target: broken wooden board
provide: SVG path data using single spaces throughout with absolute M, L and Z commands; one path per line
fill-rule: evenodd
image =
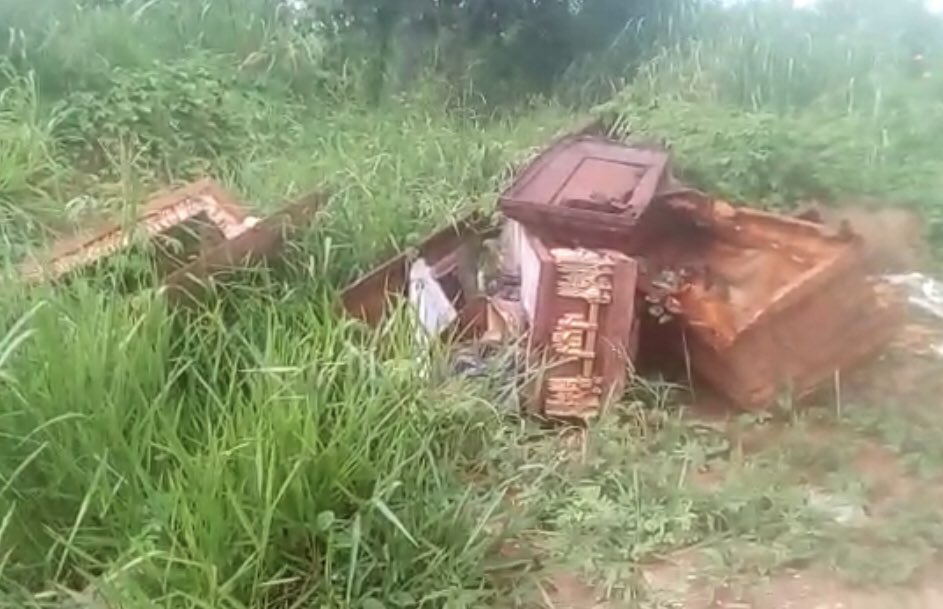
M 282 255 L 284 246 L 289 238 L 312 223 L 327 199 L 323 193 L 312 193 L 302 197 L 273 214 L 255 223 L 236 235 L 202 252 L 197 258 L 169 275 L 163 282 L 170 302 L 176 305 L 198 302 L 204 298 L 211 279 L 218 281 L 228 274 L 254 264 L 267 263 Z
M 204 218 L 203 224 L 214 229 L 215 235 L 199 228 L 194 231 L 207 241 L 216 242 L 232 238 L 241 233 L 252 221 L 247 209 L 213 180 L 205 179 L 151 198 L 139 211 L 132 222 L 112 221 L 93 230 L 61 240 L 53 245 L 48 251 L 21 264 L 18 275 L 29 284 L 57 280 L 75 271 L 92 265 L 128 248 L 138 239 L 153 239 L 198 218 Z

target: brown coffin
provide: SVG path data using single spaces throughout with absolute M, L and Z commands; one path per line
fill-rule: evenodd
M 26 282 L 54 281 L 74 271 L 93 264 L 129 247 L 138 231 L 148 238 L 154 238 L 174 230 L 202 216 L 204 226 L 197 229 L 201 240 L 207 243 L 222 241 L 238 232 L 248 216 L 246 209 L 218 184 L 207 178 L 174 190 L 156 195 L 141 208 L 131 224 L 113 220 L 93 230 L 58 241 L 49 251 L 20 265 L 19 274 Z
M 392 296 L 406 296 L 410 262 L 417 257 L 422 257 L 434 270 L 446 293 L 452 298 L 461 317 L 466 303 L 460 301 L 461 286 L 456 276 L 457 252 L 467 239 L 478 239 L 495 234 L 494 224 L 489 219 L 477 213 L 472 213 L 432 234 L 413 250 L 396 255 L 375 267 L 371 271 L 348 286 L 341 295 L 343 309 L 347 314 L 372 326 L 378 325 L 388 313 Z M 481 302 L 476 302 L 472 308 L 480 314 L 483 306 Z
M 212 277 L 217 279 L 230 272 L 256 263 L 267 262 L 280 254 L 287 240 L 297 231 L 309 226 L 327 198 L 321 193 L 310 193 L 269 216 L 230 239 L 202 252 L 193 261 L 170 274 L 164 281 L 170 303 L 177 305 L 200 300 L 208 287 L 207 280 Z
M 904 315 L 900 301 L 885 297 L 864 272 L 861 240 L 851 233 L 835 233 L 814 223 L 749 209 L 734 208 L 722 202 L 710 202 L 701 197 L 679 197 L 667 204 L 675 218 L 662 224 L 660 239 L 645 254 L 646 277 L 641 286 L 648 304 L 665 298 L 672 299 L 685 334 L 684 344 L 694 372 L 743 409 L 765 408 L 785 391 L 799 399 L 840 371 L 881 350 L 899 329 Z M 677 290 L 663 287 L 666 274 L 678 281 Z M 642 349 L 657 347 L 643 344 Z
M 637 274 L 637 266 L 634 260 L 616 251 L 555 247 L 532 235 L 525 235 L 521 267 L 523 308 L 531 324 L 530 346 L 534 353 L 542 356 L 542 372 L 537 381 L 534 402 L 529 407 L 546 417 L 586 420 L 598 414 L 608 401 L 621 395 L 631 368 L 631 355 L 636 327 L 634 309 Z
M 660 151 L 630 147 L 604 137 L 584 134 L 564 137 L 539 155 L 500 197 L 500 208 L 506 216 L 522 223 L 531 230 L 546 234 L 562 231 L 583 245 L 598 247 L 597 239 L 630 233 L 644 217 L 666 171 L 668 156 Z

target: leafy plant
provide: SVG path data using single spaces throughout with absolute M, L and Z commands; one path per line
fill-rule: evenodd
M 106 160 L 122 148 L 130 150 L 148 167 L 159 168 L 171 173 L 179 169 L 183 174 L 197 172 L 208 164 L 218 164 L 238 155 L 245 148 L 278 139 L 278 133 L 266 133 L 263 119 L 265 102 L 257 92 L 242 84 L 233 72 L 218 72 L 211 58 L 199 56 L 169 63 L 158 63 L 147 69 L 115 69 L 109 88 L 104 91 L 77 91 L 64 102 L 65 118 L 59 126 L 59 134 L 68 144 L 79 162 L 94 169 L 107 165 Z

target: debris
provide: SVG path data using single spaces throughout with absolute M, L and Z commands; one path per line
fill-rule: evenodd
M 373 326 L 378 325 L 388 312 L 391 294 L 407 297 L 410 267 L 415 258 L 421 257 L 431 270 L 432 275 L 455 308 L 459 311 L 473 304 L 465 300 L 458 275 L 458 252 L 467 239 L 479 239 L 497 233 L 490 220 L 477 214 L 471 214 L 433 234 L 411 251 L 399 254 L 384 262 L 345 289 L 342 294 L 343 309 L 351 316 Z M 465 321 L 477 320 L 483 312 L 483 308 L 470 319 L 466 317 Z M 481 302 L 476 302 L 475 308 L 481 307 Z M 464 319 L 460 312 L 458 320 Z
M 206 280 L 249 265 L 270 260 L 280 252 L 289 236 L 306 227 L 312 222 L 324 203 L 326 195 L 319 193 L 311 193 L 302 197 L 273 214 L 261 220 L 251 219 L 251 224 L 234 236 L 202 251 L 197 257 L 165 278 L 163 282 L 171 303 L 176 305 L 198 301 L 206 287 Z
M 410 266 L 409 277 L 408 300 L 417 312 L 420 325 L 419 331 L 421 340 L 431 336 L 435 336 L 453 323 L 457 317 L 457 313 L 453 305 L 424 259 L 418 257 Z
M 145 205 L 131 225 L 114 220 L 94 231 L 58 241 L 47 254 L 22 262 L 19 271 L 20 277 L 30 283 L 58 280 L 69 273 L 91 265 L 130 247 L 138 235 L 151 239 L 170 236 L 175 229 L 197 236 L 197 248 L 234 238 L 255 224 L 257 219 L 249 215 L 246 209 L 216 183 L 210 180 L 202 180 L 153 198 Z M 175 257 L 171 247 L 161 247 L 161 254 L 171 262 Z M 180 239 L 167 239 L 174 242 Z
M 917 272 L 907 274 L 887 275 L 883 278 L 891 285 L 896 286 L 904 290 L 909 304 L 924 314 L 939 320 L 943 320 L 943 283 L 938 280 Z M 943 358 L 943 341 L 923 346 L 924 348 L 937 357 Z
M 487 376 L 489 369 L 486 359 L 477 348 L 465 346 L 456 349 L 452 356 L 452 368 L 455 374 L 471 378 L 479 378 Z
M 488 297 L 487 302 L 485 331 L 481 338 L 482 342 L 494 344 L 499 344 L 515 340 L 524 335 L 527 327 L 524 311 L 518 295 L 516 298 Z
M 57 592 L 53 592 L 40 595 L 50 597 L 51 605 L 60 609 L 112 609 L 116 605 L 109 601 L 99 586 L 93 583 L 89 585 L 81 591 L 74 591 L 67 588 L 59 588 Z
M 943 320 L 943 283 L 920 273 L 915 272 L 906 274 L 888 275 L 883 278 L 891 284 L 905 288 L 909 303 L 923 312 L 939 319 Z
M 879 351 L 894 336 L 902 320 L 901 303 L 868 276 L 863 240 L 845 225 L 830 229 L 814 214 L 802 219 L 731 206 L 680 184 L 667 172 L 668 156 L 662 151 L 631 147 L 587 132 L 560 139 L 539 155 L 499 198 L 504 218 L 500 227 L 469 218 L 428 238 L 416 251 L 440 289 L 444 318 L 466 324 L 462 337 L 484 344 L 519 343 L 543 373 L 525 393 L 527 409 L 548 417 L 586 420 L 601 411 L 609 400 L 619 397 L 638 361 L 665 352 L 742 408 L 757 409 L 770 405 L 783 389 L 800 398 L 844 369 Z M 384 315 L 388 294 L 406 294 L 411 257 L 402 255 L 387 261 L 344 292 L 344 308 L 352 315 L 375 325 Z M 483 265 L 483 252 L 498 250 L 497 260 Z M 450 323 L 435 321 L 428 326 L 437 333 Z M 484 369 L 468 361 L 460 367 L 467 372 Z
M 851 498 L 812 489 L 808 494 L 808 506 L 814 510 L 831 519 L 838 524 L 845 525 L 859 525 L 867 521 L 867 513 L 860 501 L 855 501 Z

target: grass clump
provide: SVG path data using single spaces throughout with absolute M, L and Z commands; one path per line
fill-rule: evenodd
M 406 606 L 451 601 L 470 605 L 494 597 L 481 560 L 493 541 L 481 532 L 496 510 L 497 491 L 469 490 L 458 477 L 498 422 L 492 410 L 472 398 L 444 392 L 438 384 L 424 380 L 408 335 L 386 336 L 382 359 L 349 323 L 325 314 L 331 308 L 323 290 L 270 286 L 266 292 L 242 292 L 238 303 L 206 311 L 185 325 L 166 311 L 159 297 L 124 301 L 78 286 L 73 294 L 44 299 L 26 323 L 11 334 L 2 387 L 7 445 L 3 458 L 4 586 L 20 604 L 54 581 L 79 592 L 89 586 L 128 603 L 139 593 L 154 603 L 193 607 L 297 606 L 310 602 L 330 606 L 370 606 L 371 599 L 399 599 Z

